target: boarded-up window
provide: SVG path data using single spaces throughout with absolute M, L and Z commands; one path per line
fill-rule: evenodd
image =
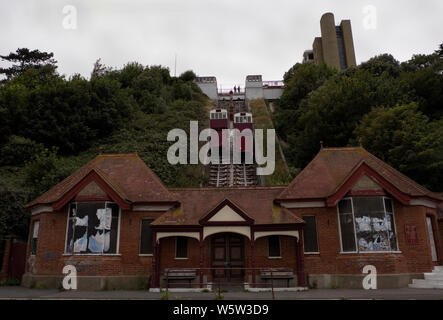
M 304 227 L 303 233 L 304 247 L 304 252 L 308 252 L 314 253 L 318 252 L 318 240 L 317 235 L 316 216 L 303 216 L 302 219 L 307 223 Z
M 278 236 L 269 236 L 268 239 L 269 257 L 279 257 L 281 256 L 280 245 L 280 237 Z
M 176 258 L 186 258 L 188 257 L 187 242 L 187 238 L 185 237 L 177 237 L 176 240 Z
M 393 209 L 392 200 L 388 198 L 380 197 L 355 197 L 351 199 L 346 199 L 339 202 L 339 211 L 342 248 L 344 252 L 363 252 L 394 251 L 398 250 L 397 243 Z
M 115 203 L 105 202 L 79 202 L 70 204 L 69 213 L 69 218 L 67 234 L 66 253 L 71 253 L 112 254 L 117 253 L 117 245 L 119 230 L 119 207 Z
M 143 254 L 152 254 L 153 252 L 152 248 L 153 236 L 152 230 L 150 226 L 151 222 L 155 220 L 153 219 L 143 219 L 142 221 L 141 230 L 141 234 L 140 253 Z
M 39 231 L 39 221 L 35 221 L 33 227 L 33 233 L 31 243 L 31 253 L 32 255 L 36 255 L 37 248 L 37 244 Z

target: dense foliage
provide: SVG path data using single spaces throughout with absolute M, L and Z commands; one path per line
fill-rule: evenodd
M 171 143 L 166 141 L 167 132 L 175 127 L 189 131 L 189 120 L 198 120 L 201 125 L 207 126 L 207 99 L 193 81 L 196 73 L 188 71 L 177 77 L 171 77 L 168 69 L 160 66 L 144 66 L 135 62 L 129 63 L 120 69 L 112 69 L 102 64 L 100 60 L 95 63 L 89 79 L 76 75 L 69 78 L 58 74 L 53 54 L 23 48 L 0 58 L 11 63 L 11 67 L 0 69 L 4 77 L 0 85 L 0 238 L 9 235 L 26 236 L 29 215 L 23 208 L 24 204 L 44 192 L 98 154 L 100 148 L 105 153 L 137 152 L 162 181 L 171 186 L 198 186 L 205 183 L 202 165 L 172 167 L 164 156 Z M 291 172 L 297 172 L 307 164 L 319 150 L 321 140 L 327 147 L 357 145 L 362 144 L 365 148 L 413 179 L 435 191 L 442 191 L 443 169 L 443 44 L 434 54 L 414 56 L 410 61 L 400 63 L 388 54 L 375 57 L 357 67 L 340 72 L 325 65 L 296 64 L 284 74 L 285 90 L 273 116 L 278 135 L 283 139 L 284 150 Z
M 177 77 L 171 77 L 168 69 L 160 66 L 146 66 L 133 62 L 117 70 L 104 66 L 98 59 L 93 68 L 90 80 L 76 74 L 68 79 L 56 72 L 57 66 L 52 54 L 24 48 L 1 58 L 13 64 L 8 68 L 2 68 L 0 72 L 6 76 L 0 85 L 0 177 L 5 184 L 0 185 L 0 238 L 7 234 L 26 235 L 26 223 L 18 230 L 13 230 L 15 226 L 21 226 L 22 215 L 27 216 L 23 208 L 24 204 L 47 190 L 98 154 L 100 149 L 105 153 L 137 152 L 153 171 L 168 185 L 182 185 L 197 186 L 204 182 L 199 166 L 182 167 L 172 166 L 167 162 L 166 153 L 171 143 L 166 140 L 168 131 L 174 128 L 189 129 L 189 120 L 206 121 L 206 98 L 194 82 L 195 74 L 190 70 Z
M 326 147 L 353 146 L 362 144 L 366 149 L 418 182 L 435 191 L 442 191 L 443 171 L 443 45 L 432 55 L 417 55 L 407 62 L 400 63 L 388 54 L 377 56 L 358 66 L 339 73 L 324 65 L 308 64 L 295 64 L 285 75 L 285 90 L 274 115 L 278 135 L 288 144 L 284 151 L 291 168 L 303 168 L 315 155 L 319 150 L 321 140 Z

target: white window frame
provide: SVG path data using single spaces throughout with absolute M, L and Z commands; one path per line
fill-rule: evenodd
M 392 212 L 389 212 L 389 214 L 392 214 L 391 229 L 393 229 L 395 231 L 396 243 L 396 247 L 394 251 L 392 247 L 391 248 L 391 244 L 390 240 L 389 240 L 391 251 L 389 252 L 398 252 L 399 250 L 397 232 L 396 224 L 395 220 L 394 209 L 394 202 L 392 198 L 387 197 L 383 197 L 383 203 L 385 214 L 386 216 L 388 213 L 386 210 L 385 198 L 386 199 L 392 200 L 391 201 Z M 388 233 L 389 235 L 389 232 Z
M 340 253 L 345 254 L 359 253 L 358 252 L 358 250 L 356 238 L 355 225 L 354 210 L 353 206 L 352 197 L 346 197 L 348 198 L 344 198 L 337 202 L 336 208 L 337 207 L 338 227 L 339 231 L 340 247 Z M 354 241 L 356 250 L 352 251 L 344 251 L 343 248 L 342 237 L 341 228 L 341 224 L 339 206 L 339 202 L 343 200 L 350 200 L 351 202 L 351 211 L 353 224 L 354 236 Z
M 394 225 L 390 227 L 395 230 L 396 242 L 397 248 L 393 250 L 380 251 L 359 251 L 358 247 L 355 224 L 354 205 L 353 201 L 353 197 L 347 197 L 340 200 L 340 201 L 345 200 L 351 200 L 351 204 L 354 236 L 355 246 L 355 251 L 343 251 L 342 236 L 341 231 L 340 218 L 340 214 L 338 202 L 336 206 L 337 208 L 338 227 L 340 243 L 340 254 L 377 254 L 384 253 L 382 254 L 391 253 L 402 253 L 399 249 L 398 236 L 396 225 L 397 226 L 395 219 L 394 204 L 393 199 L 388 197 L 382 196 L 383 208 L 384 208 L 385 216 L 387 215 L 385 204 L 385 199 L 390 199 L 392 204 L 392 212 L 393 220 L 390 222 Z M 373 196 L 376 197 L 381 197 L 379 196 Z
M 37 252 L 38 241 L 40 232 L 40 220 L 34 220 L 33 222 L 32 233 L 31 244 L 30 251 L 30 255 L 32 256 L 36 256 Z M 36 239 L 37 239 L 37 246 L 35 248 L 35 253 L 32 252 L 33 240 Z M 38 224 L 37 233 L 37 237 L 34 237 L 35 232 L 35 228 L 36 224 Z
M 106 204 L 109 203 L 115 204 L 119 207 L 118 220 L 117 242 L 116 245 L 116 253 L 82 253 L 68 252 L 66 251 L 68 238 L 68 233 L 70 214 L 70 207 L 72 204 L 83 203 L 88 203 L 88 201 L 85 202 L 84 202 L 75 201 L 70 203 L 67 207 L 67 219 L 65 237 L 64 253 L 63 256 L 121 256 L 119 248 L 120 242 L 120 238 L 121 216 L 121 208 L 117 203 L 110 201 L 89 201 L 90 203 L 99 203 L 104 202 L 106 208 Z

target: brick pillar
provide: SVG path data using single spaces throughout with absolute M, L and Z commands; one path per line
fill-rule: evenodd
M 0 273 L 0 280 L 3 280 L 8 278 L 9 274 L 9 262 L 11 253 L 12 245 L 12 239 L 8 239 L 6 240 L 5 241 L 5 246 L 4 250 L 3 257 L 2 269 Z
M 157 234 L 154 230 L 153 235 L 153 244 L 152 242 L 153 250 L 152 263 L 151 282 L 151 288 L 155 288 L 159 287 L 157 285 Z
M 305 287 L 306 285 L 305 273 L 304 268 L 304 258 L 303 237 L 303 230 L 299 228 L 299 238 L 297 242 L 296 250 L 297 260 L 297 272 L 298 286 L 301 287 Z
M 255 235 L 253 231 L 251 229 L 250 251 L 251 249 L 251 259 L 252 277 L 252 286 L 254 289 L 256 285 L 255 272 L 255 247 L 254 249 L 255 241 Z
M 203 288 L 203 274 L 204 250 L 204 246 L 203 233 L 204 232 L 200 231 L 200 243 L 199 241 L 200 247 L 200 266 L 199 275 L 200 281 L 199 279 L 200 284 L 200 288 Z
M 156 278 L 157 287 L 160 287 L 161 269 L 161 242 L 162 241 L 158 240 L 156 248 L 156 262 L 157 270 L 156 268 L 157 280 Z

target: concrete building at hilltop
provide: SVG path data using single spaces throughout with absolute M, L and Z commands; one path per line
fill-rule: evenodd
M 250 100 L 255 99 L 278 100 L 281 96 L 283 94 L 284 86 L 283 80 L 265 81 L 262 79 L 262 75 L 246 75 L 244 88 L 238 89 L 238 91 L 234 91 L 233 88 L 230 88 L 222 90 L 218 88 L 216 76 L 200 76 L 195 79 L 195 83 L 199 86 L 203 93 L 207 95 L 210 99 L 217 100 L 227 100 L 231 98 L 234 100 L 243 100 L 245 99 Z
M 325 63 L 329 66 L 337 68 L 339 70 L 343 70 L 356 65 L 356 61 L 353 38 L 351 24 L 350 20 L 342 20 L 340 25 L 336 25 L 333 13 L 327 13 L 322 16 L 320 23 L 321 29 L 321 37 L 315 37 L 312 47 L 312 50 L 305 50 L 303 57 L 303 61 L 304 63 L 312 61 L 317 64 L 321 63 Z

